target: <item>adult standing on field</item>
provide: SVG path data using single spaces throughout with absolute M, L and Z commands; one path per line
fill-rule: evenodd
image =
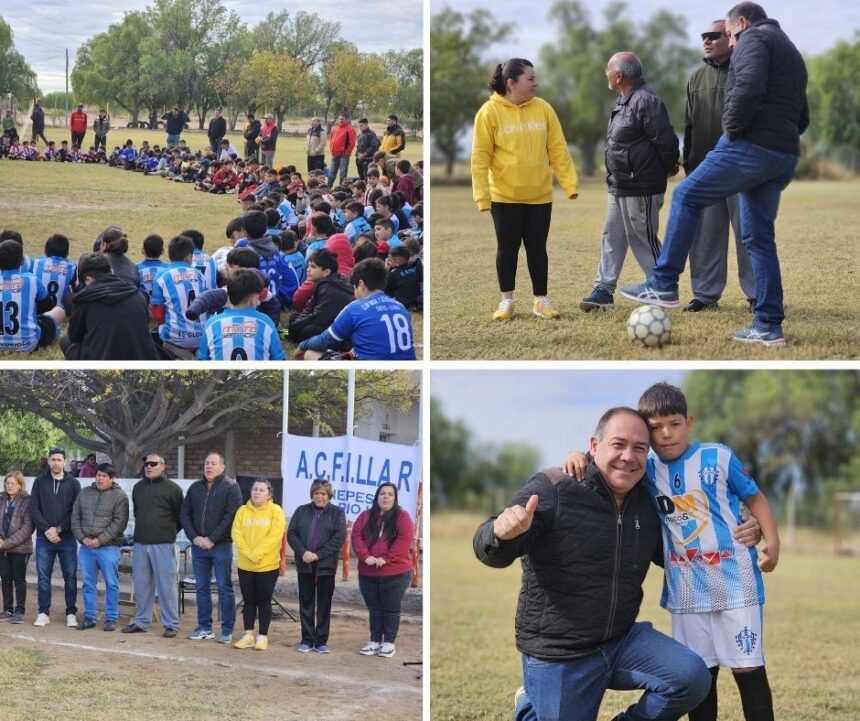
M 387 127 L 380 144 L 379 150 L 391 155 L 398 157 L 405 148 L 406 144 L 406 138 L 404 130 L 399 123 L 398 116 L 394 114 L 390 114 L 386 121 Z
M 374 131 L 369 128 L 369 122 L 366 117 L 360 119 L 358 123 L 359 129 L 356 141 L 356 164 L 360 179 L 365 180 L 367 168 L 380 146 L 380 140 Z
M 497 239 L 496 267 L 502 299 L 492 318 L 498 320 L 510 320 L 515 310 L 514 296 L 519 247 L 524 245 L 534 295 L 533 314 L 540 318 L 556 318 L 558 314 L 547 297 L 548 271 L 547 241 L 552 213 L 552 176 L 553 170 L 567 197 L 574 199 L 578 196 L 578 177 L 556 113 L 546 101 L 536 97 L 538 84 L 532 62 L 519 58 L 512 58 L 503 64 L 499 64 L 488 84 L 492 96 L 479 110 L 475 119 L 471 164 L 473 196 L 480 211 L 491 211 Z
M 260 147 L 263 164 L 271 168 L 273 167 L 274 158 L 279 130 L 272 114 L 266 114 L 264 117 L 265 122 L 261 129 L 260 138 Z
M 71 113 L 69 126 L 71 133 L 71 143 L 73 147 L 82 148 L 84 138 L 86 134 L 88 125 L 88 116 L 84 110 L 84 106 L 79 104 L 76 110 Z
M 678 306 L 678 280 L 691 248 L 702 209 L 739 192 L 743 242 L 749 254 L 757 287 L 753 325 L 733 333 L 733 340 L 770 346 L 785 345 L 782 323 L 784 319 L 783 292 L 774 228 L 781 193 L 794 176 L 800 153 L 799 137 L 809 125 L 809 111 L 806 93 L 807 71 L 803 58 L 776 20 L 769 19 L 762 7 L 749 1 L 734 6 L 725 17 L 732 53 L 722 121 L 723 136 L 697 169 L 674 190 L 665 243 L 649 278 L 643 283 L 621 288 L 622 295 L 634 300 L 667 307 Z
M 45 124 L 44 111 L 41 106 L 37 97 L 34 101 L 33 109 L 30 118 L 32 122 L 32 131 L 31 142 L 35 144 L 37 137 L 40 137 L 47 146 L 48 142 L 44 134 Z
M 168 146 L 176 146 L 180 143 L 180 138 L 185 126 L 190 120 L 186 113 L 178 107 L 174 107 L 170 112 L 164 114 L 161 119 L 164 121 L 166 134 L 166 142 Z
M 752 311 L 755 303 L 755 282 L 748 254 L 742 243 L 739 195 L 731 195 L 702 210 L 698 227 L 690 252 L 690 278 L 693 295 L 692 301 L 683 307 L 683 311 L 692 312 L 715 308 L 726 286 L 729 230 L 734 233 L 737 258 L 739 283 Z M 713 21 L 702 35 L 704 50 L 704 65 L 695 70 L 688 83 L 683 148 L 683 165 L 686 175 L 690 175 L 717 143 L 722 133 L 722 117 L 732 49 L 725 28 L 725 19 Z
M 356 133 L 349 120 L 345 115 L 340 114 L 331 132 L 330 145 L 332 156 L 330 172 L 332 185 L 337 183 L 336 178 L 339 174 L 340 184 L 344 183 L 347 177 L 350 156 L 356 144 Z
M 100 109 L 98 117 L 94 120 L 93 127 L 95 135 L 95 149 L 97 150 L 102 149 L 106 151 L 107 143 L 107 135 L 110 129 L 110 119 L 107 114 L 105 109 Z
M 0 580 L 2 580 L 3 612 L 0 619 L 9 621 L 14 624 L 22 624 L 25 611 L 27 584 L 26 571 L 28 561 L 33 551 L 32 538 L 34 527 L 29 508 L 30 500 L 23 474 L 19 471 L 11 471 L 5 475 L 3 490 L 0 494 Z
M 305 150 L 307 158 L 307 168 L 308 172 L 317 169 L 325 170 L 325 151 L 327 134 L 318 117 L 312 118 L 310 127 L 307 132 L 305 144 Z
M 243 136 L 245 140 L 245 157 L 254 159 L 259 161 L 259 147 L 257 140 L 261 131 L 261 124 L 259 120 L 255 118 L 254 114 L 250 113 L 247 116 L 247 121 L 243 131 Z
M 220 152 L 220 144 L 222 139 L 225 138 L 227 130 L 226 121 L 222 116 L 222 112 L 220 108 L 214 111 L 214 116 L 210 122 L 208 130 L 208 137 L 212 151 L 216 153 Z

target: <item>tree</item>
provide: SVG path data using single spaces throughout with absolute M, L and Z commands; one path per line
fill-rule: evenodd
M 45 459 L 49 447 L 56 445 L 65 446 L 65 435 L 46 420 L 30 413 L 23 413 L 8 408 L 0 410 L 0 468 L 4 474 L 11 470 L 20 470 L 26 475 L 34 475 L 42 471 L 41 461 Z
M 11 27 L 0 16 L 0 92 L 5 96 L 10 92 L 20 103 L 26 99 L 40 95 L 37 83 L 37 76 L 27 63 L 23 56 L 17 50 L 14 43 L 14 36 Z
M 286 9 L 278 13 L 269 12 L 264 20 L 254 27 L 251 32 L 253 47 L 259 50 L 285 54 L 304 67 L 310 69 L 319 63 L 330 46 L 340 40 L 340 23 L 335 21 L 327 21 L 315 14 L 300 11 L 292 18 Z
M 332 109 L 338 114 L 342 113 L 349 118 L 354 118 L 359 109 L 366 113 L 369 108 L 384 106 L 395 94 L 397 86 L 395 79 L 390 75 L 384 61 L 378 55 L 362 53 L 351 43 L 342 41 L 332 46 L 330 52 L 323 60 L 320 75 L 320 89 L 324 102 L 324 121 L 327 126 L 329 113 Z
M 430 437 L 430 468 L 431 510 L 436 511 L 451 507 L 455 499 L 461 498 L 468 481 L 472 456 L 469 451 L 471 444 L 471 432 L 462 420 L 451 420 L 445 416 L 439 400 L 434 397 L 431 402 Z
M 395 79 L 397 83 L 396 95 L 391 103 L 394 112 L 401 117 L 410 118 L 416 134 L 423 124 L 423 104 L 423 52 L 421 48 L 416 48 L 411 50 L 397 51 L 388 51 L 383 57 L 389 72 Z
M 254 54 L 244 66 L 241 76 L 246 84 L 253 89 L 252 101 L 258 106 L 272 108 L 279 128 L 288 109 L 307 103 L 314 95 L 314 81 L 309 69 L 286 54 L 269 51 L 265 51 Z
M 171 371 L 173 372 L 59 370 L 10 370 L 5 373 L 4 403 L 7 408 L 36 415 L 48 421 L 77 445 L 110 455 L 120 476 L 136 475 L 143 454 L 156 450 L 165 453 L 179 445 L 199 443 L 217 436 L 241 420 L 245 427 L 264 424 L 280 406 L 282 394 L 282 375 L 272 371 Z
M 512 25 L 498 23 L 489 11 L 480 9 L 465 15 L 446 7 L 431 18 L 430 44 L 432 101 L 430 111 L 430 124 L 433 143 L 445 159 L 445 175 L 451 176 L 459 148 L 459 140 L 465 128 L 471 123 L 478 108 L 486 96 L 486 83 L 490 73 L 489 68 L 481 59 L 481 53 L 494 43 L 506 38 L 513 29 Z

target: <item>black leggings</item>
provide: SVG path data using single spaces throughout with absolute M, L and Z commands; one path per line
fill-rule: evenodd
M 525 246 L 526 257 L 534 295 L 543 296 L 547 294 L 548 272 L 548 261 L 546 246 L 549 232 L 552 208 L 552 203 L 538 204 L 500 203 L 492 202 L 491 208 L 497 239 L 496 268 L 501 292 L 513 292 L 515 288 L 518 255 L 521 243 Z
M 238 574 L 241 593 L 243 600 L 243 622 L 245 631 L 252 631 L 256 620 L 259 615 L 259 635 L 267 635 L 272 616 L 271 602 L 279 573 L 278 569 L 264 572 L 253 572 L 239 569 Z

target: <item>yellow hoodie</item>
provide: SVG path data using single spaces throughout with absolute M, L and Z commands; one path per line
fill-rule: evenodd
M 567 196 L 572 197 L 578 193 L 578 177 L 556 113 L 546 101 L 536 97 L 520 105 L 513 104 L 495 91 L 491 97 L 479 110 L 475 119 L 471 164 L 473 196 L 480 210 L 488 210 L 492 202 L 534 204 L 550 203 L 552 199 L 552 181 L 551 166 Z
M 280 561 L 280 551 L 286 527 L 285 517 L 282 508 L 270 500 L 258 510 L 250 500 L 238 510 L 234 518 L 231 535 L 238 552 L 237 564 L 239 569 L 255 572 L 263 572 L 278 569 Z

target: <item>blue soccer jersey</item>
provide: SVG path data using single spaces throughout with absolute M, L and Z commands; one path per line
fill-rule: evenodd
M 215 260 L 210 256 L 201 250 L 195 248 L 192 260 L 192 266 L 200 272 L 204 279 L 205 289 L 217 289 L 217 269 Z
M 361 216 L 358 216 L 345 225 L 344 232 L 352 245 L 354 245 L 358 236 L 363 233 L 372 233 L 371 227 L 365 218 Z
M 733 538 L 733 531 L 741 523 L 740 502 L 758 492 L 758 487 L 729 448 L 714 443 L 694 443 L 676 460 L 664 461 L 651 452 L 647 466 L 648 488 L 663 522 L 665 574 L 661 604 L 672 613 L 695 613 L 721 611 L 764 604 L 764 589 L 755 549 L 744 546 Z
M 338 315 L 327 332 L 337 341 L 351 340 L 354 354 L 358 360 L 415 360 L 416 356 L 414 348 L 410 314 L 402 304 L 379 291 L 363 299 L 356 300 L 347 305 Z
M 269 317 L 254 309 L 229 309 L 212 317 L 206 322 L 203 340 L 198 348 L 198 360 L 249 360 L 253 361 L 274 360 L 284 360 L 285 356 L 275 324 Z
M 165 305 L 165 319 L 163 324 L 159 326 L 159 336 L 162 340 L 187 349 L 196 349 L 200 342 L 206 317 L 204 313 L 198 321 L 187 320 L 185 313 L 190 304 L 205 288 L 203 277 L 196 269 L 183 262 L 172 262 L 155 280 L 153 286 L 152 305 Z
M 55 256 L 37 258 L 33 263 L 33 274 L 39 279 L 56 306 L 63 308 L 62 299 L 66 291 L 73 285 L 76 275 L 76 263 L 66 258 Z
M 292 267 L 296 274 L 300 286 L 304 282 L 306 275 L 307 262 L 303 254 L 297 251 L 285 255 L 286 262 Z
M 147 259 L 137 263 L 140 290 L 146 294 L 147 298 L 151 301 L 153 293 L 153 285 L 154 281 L 159 274 L 168 268 L 168 264 L 163 261 L 156 259 Z
M 37 277 L 30 273 L 23 273 L 18 270 L 2 270 L 0 274 L 0 350 L 29 352 L 36 346 L 41 336 L 41 330 L 37 323 L 36 303 L 49 297 L 47 291 Z

